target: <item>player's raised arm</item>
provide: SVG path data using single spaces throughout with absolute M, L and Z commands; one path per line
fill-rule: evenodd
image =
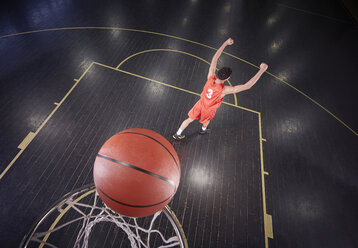
M 225 86 L 224 90 L 222 92 L 221 97 L 223 97 L 228 94 L 232 94 L 240 92 L 246 90 L 250 89 L 259 79 L 263 73 L 267 70 L 268 66 L 267 64 L 263 63 L 261 63 L 260 68 L 260 70 L 246 83 L 242 85 L 238 85 L 233 87 L 229 86 Z
M 215 75 L 215 73 L 217 62 L 218 59 L 227 45 L 231 45 L 235 42 L 230 38 L 229 39 L 225 41 L 222 45 L 216 52 L 212 59 L 209 70 L 207 78 L 209 79 L 211 76 Z

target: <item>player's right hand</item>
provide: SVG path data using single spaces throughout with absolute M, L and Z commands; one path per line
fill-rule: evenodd
M 260 70 L 265 71 L 268 69 L 268 65 L 265 63 L 261 63 L 260 66 Z
M 230 37 L 226 42 L 227 45 L 232 45 L 234 42 Z

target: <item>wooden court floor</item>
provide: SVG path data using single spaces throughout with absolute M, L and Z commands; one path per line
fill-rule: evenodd
M 260 1 L 205 1 L 195 0 L 172 3 L 165 1 L 49 1 L 36 0 L 32 2 L 18 1 L 1 3 L 0 54 L 0 219 L 0 247 L 17 247 L 36 220 L 52 205 L 65 194 L 93 182 L 92 171 L 95 157 L 102 144 L 115 133 L 130 128 L 144 128 L 156 131 L 169 140 L 178 152 L 182 170 L 180 186 L 170 205 L 182 225 L 190 247 L 358 247 L 357 232 L 358 210 L 358 135 L 357 102 L 354 89 L 358 38 L 358 30 L 339 1 L 288 1 L 284 2 Z M 254 87 L 248 91 L 226 97 L 210 126 L 212 133 L 204 136 L 198 135 L 199 123 L 194 123 L 185 130 L 187 138 L 176 142 L 171 137 L 199 97 L 205 81 L 210 61 L 215 51 L 229 36 L 235 40 L 235 45 L 226 48 L 217 66 L 230 66 L 234 71 L 229 83 L 233 85 L 245 83 L 258 71 L 257 66 L 264 60 L 270 67 Z M 104 243 L 98 242 L 95 247 L 102 247 Z

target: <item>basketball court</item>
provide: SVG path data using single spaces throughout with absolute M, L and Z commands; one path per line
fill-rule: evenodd
M 181 163 L 181 178 L 179 187 L 169 206 L 180 224 L 189 247 L 353 247 L 358 244 L 356 223 L 357 217 L 357 139 L 358 121 L 355 115 L 357 104 L 354 93 L 355 59 L 358 55 L 358 29 L 341 2 L 331 1 L 322 6 L 307 2 L 241 2 L 227 1 L 207 3 L 194 1 L 172 4 L 161 1 L 142 1 L 138 3 L 90 2 L 44 2 L 39 0 L 31 4 L 23 2 L 5 3 L 1 11 L 5 25 L 0 30 L 1 65 L 0 132 L 0 203 L 2 224 L 0 231 L 0 247 L 17 247 L 42 215 L 66 194 L 93 184 L 93 165 L 101 146 L 114 134 L 130 128 L 142 128 L 155 131 L 167 139 L 176 150 Z M 216 50 L 228 37 L 232 37 L 236 44 L 226 48 L 217 66 L 230 66 L 234 72 L 228 84 L 243 84 L 256 73 L 260 62 L 267 62 L 269 69 L 252 89 L 235 95 L 226 96 L 210 126 L 212 134 L 198 135 L 199 123 L 195 122 L 185 130 L 186 138 L 178 142 L 171 138 L 191 108 L 200 97 L 211 59 Z M 93 247 L 129 247 L 114 227 L 107 224 L 94 230 L 97 238 L 91 240 Z M 66 229 L 64 236 L 45 238 L 69 247 L 78 227 Z M 208 12 L 220 16 L 216 22 L 207 18 Z M 160 216 L 163 232 L 168 224 Z

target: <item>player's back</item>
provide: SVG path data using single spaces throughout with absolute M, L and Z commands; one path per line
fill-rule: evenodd
M 201 94 L 201 98 L 202 104 L 206 107 L 210 108 L 212 107 L 216 107 L 216 108 L 220 106 L 223 99 L 221 96 L 224 86 L 223 84 L 215 84 L 216 76 L 214 75 L 208 79 L 205 85 Z

